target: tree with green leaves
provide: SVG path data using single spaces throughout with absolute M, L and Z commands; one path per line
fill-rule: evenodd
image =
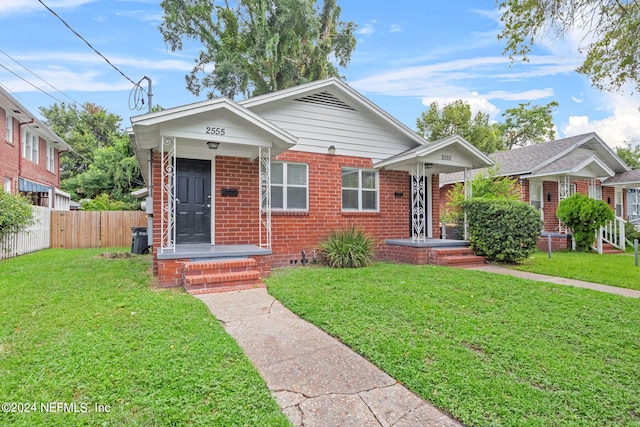
M 518 107 L 507 109 L 502 115 L 504 121 L 499 125 L 506 148 L 511 149 L 517 146 L 523 146 L 536 144 L 555 139 L 555 134 L 552 113 L 552 109 L 559 105 L 555 100 L 545 105 L 539 106 L 530 106 L 530 103 L 521 103 Z
M 94 104 L 87 103 L 81 106 L 62 104 L 40 109 L 46 120 L 46 124 L 72 147 L 74 151 L 61 155 L 61 188 L 70 193 L 74 200 L 92 199 L 100 195 L 105 194 L 114 201 L 123 202 L 132 209 L 138 206 L 129 194 L 144 185 L 139 167 L 125 131 L 120 128 L 121 118 Z
M 112 146 L 116 140 L 127 136 L 120 128 L 122 118 L 108 112 L 103 108 L 92 103 L 87 103 L 80 105 L 55 104 L 48 108 L 42 106 L 40 110 L 45 118 L 45 124 L 61 137 L 72 147 L 73 151 L 65 153 L 61 158 L 60 163 L 62 180 L 69 178 L 86 171 L 93 162 L 94 153 L 97 149 Z
M 341 67 L 347 67 L 356 42 L 354 34 L 356 27 L 353 21 L 345 22 L 340 20 L 340 9 L 335 0 L 323 0 L 320 8 L 315 0 L 238 0 L 234 2 L 209 0 L 162 0 L 161 5 L 164 10 L 163 22 L 159 29 L 171 51 L 182 50 L 184 40 L 194 40 L 200 42 L 202 46 L 192 71 L 186 77 L 187 89 L 196 95 L 206 90 L 209 97 L 221 95 L 232 99 L 239 95 L 247 97 L 263 94 L 332 76 L 338 77 L 339 73 L 334 61 Z
M 505 53 L 512 57 L 521 56 L 526 60 L 535 42 L 545 36 L 562 37 L 574 30 L 580 31 L 582 43 L 578 49 L 586 54 L 584 61 L 577 71 L 589 77 L 595 87 L 604 90 L 621 90 L 627 84 L 634 85 L 636 91 L 640 90 L 640 2 L 635 0 L 497 0 L 498 9 L 502 12 L 501 21 L 504 26 L 498 37 L 506 42 Z
M 624 146 L 620 146 L 616 148 L 616 153 L 630 168 L 635 169 L 640 169 L 640 145 L 637 140 L 632 142 L 627 142 Z
M 462 100 L 457 100 L 440 107 L 436 101 L 432 102 L 429 107 L 416 121 L 419 135 L 428 140 L 433 141 L 453 135 L 462 136 L 481 151 L 488 154 L 499 150 L 503 148 L 500 136 L 500 129 L 494 124 L 489 123 L 489 115 L 478 111 L 474 117 L 468 103 Z

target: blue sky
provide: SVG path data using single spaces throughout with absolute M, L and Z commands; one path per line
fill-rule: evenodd
M 358 24 L 357 45 L 348 68 L 341 71 L 350 85 L 414 130 L 416 118 L 435 100 L 441 105 L 461 98 L 471 104 L 474 111 L 483 111 L 499 122 L 501 113 L 524 102 L 540 105 L 553 101 L 560 102 L 553 119 L 560 137 L 595 131 L 613 147 L 627 140 L 640 137 L 640 95 L 603 93 L 592 88 L 588 79 L 573 70 L 582 62 L 578 49 L 579 36 L 571 33 L 567 39 L 543 39 L 535 48 L 528 63 L 512 63 L 502 55 L 503 45 L 496 36 L 500 30 L 499 15 L 493 0 L 466 0 L 432 1 L 416 0 L 382 1 L 338 0 L 344 20 L 353 20 Z M 3 39 L 0 43 L 0 83 L 26 107 L 36 114 L 39 107 L 61 102 L 93 102 L 122 117 L 124 128 L 130 125 L 129 118 L 142 113 L 128 108 L 132 84 L 113 69 L 36 0 L 3 0 L 0 4 L 0 26 L 3 30 Z M 157 0 L 42 0 L 134 82 L 147 75 L 153 82 L 154 103 L 166 108 L 203 100 L 186 91 L 184 77 L 191 69 L 199 47 L 189 42 L 184 51 L 173 53 L 168 50 L 157 27 L 161 23 L 162 11 Z M 32 85 L 40 87 L 55 98 L 38 91 Z M 43 82 L 36 75 L 47 81 L 54 89 Z

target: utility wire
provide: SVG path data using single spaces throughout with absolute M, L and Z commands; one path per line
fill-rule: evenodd
M 33 87 L 37 90 L 52 98 L 58 102 L 62 104 L 63 103 L 65 103 L 51 94 L 45 91 L 39 87 L 35 85 L 4 65 L 0 63 L 0 66 L 28 84 Z
M 72 101 L 77 105 L 80 105 L 80 103 L 70 96 L 56 87 L 52 84 L 40 76 L 18 61 L 7 53 L 0 49 L 0 52 L 12 60 L 23 68 L 30 73 L 58 92 L 62 94 Z M 41 88 L 40 90 L 44 92 Z M 51 95 L 47 93 L 47 95 Z M 54 99 L 56 98 L 52 96 Z
M 84 38 L 77 32 L 63 19 L 54 11 L 45 4 L 43 0 L 38 0 L 47 10 L 55 16 L 71 31 L 78 37 L 83 41 L 97 54 L 101 57 L 113 68 L 119 73 L 127 80 L 135 86 L 137 83 L 135 82 L 126 75 L 107 58 L 95 48 Z

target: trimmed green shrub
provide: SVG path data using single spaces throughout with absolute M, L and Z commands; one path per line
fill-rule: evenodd
M 613 220 L 615 216 L 614 212 L 605 201 L 593 199 L 583 194 L 577 193 L 560 202 L 556 214 L 559 219 L 571 230 L 577 251 L 588 251 L 593 244 L 595 239 L 595 233 L 600 227 Z
M 319 248 L 327 264 L 333 268 L 357 268 L 367 266 L 373 264 L 373 250 L 375 242 L 365 232 L 354 227 L 341 230 L 336 230 L 331 232 L 327 239 L 323 241 L 319 244 Z
M 12 233 L 16 233 L 21 231 L 33 224 L 33 208 L 28 199 L 18 194 L 10 194 L 4 191 L 3 187 L 0 185 L 0 238 Z
M 528 257 L 536 248 L 543 226 L 539 211 L 533 207 L 520 201 L 473 198 L 462 203 L 464 211 L 467 215 L 469 239 L 472 248 L 477 255 L 485 256 L 487 260 L 508 263 L 516 263 Z
M 640 239 L 640 234 L 637 230 L 633 224 L 628 221 L 625 221 L 625 238 L 633 243 L 634 239 Z

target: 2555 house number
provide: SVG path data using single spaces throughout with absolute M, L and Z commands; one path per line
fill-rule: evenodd
M 452 156 L 451 155 L 443 154 L 441 156 L 441 160 L 450 161 L 452 160 Z
M 226 131 L 226 129 L 225 128 L 217 127 L 211 127 L 207 126 L 205 132 L 206 134 L 211 135 L 216 135 L 221 136 L 225 135 Z

